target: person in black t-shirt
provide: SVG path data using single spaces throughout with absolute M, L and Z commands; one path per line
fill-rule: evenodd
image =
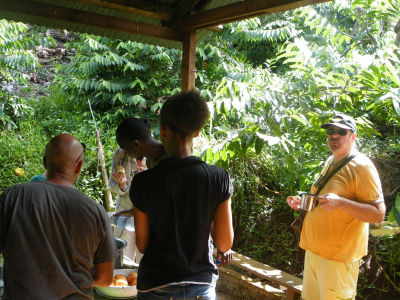
M 210 117 L 206 101 L 195 91 L 181 93 L 168 99 L 161 110 L 160 131 L 161 139 L 168 156 L 153 168 L 136 175 L 133 179 L 130 191 L 130 197 L 135 207 L 136 245 L 144 255 L 140 263 L 137 286 L 139 300 L 172 298 L 177 299 L 215 299 L 215 286 L 219 271 L 213 261 L 212 252 L 211 235 L 221 257 L 230 250 L 233 242 L 233 233 L 231 207 L 232 184 L 228 174 L 224 169 L 206 164 L 199 158 L 192 155 L 193 138 L 197 137 L 201 129 Z
M 111 191 L 117 195 L 116 201 L 115 216 L 124 215 L 129 217 L 133 216 L 133 205 L 129 198 L 129 191 L 134 174 L 147 169 L 147 164 L 150 168 L 166 155 L 166 153 L 161 143 L 155 140 L 151 134 L 150 127 L 150 122 L 145 119 L 141 119 L 133 117 L 129 117 L 122 121 L 118 126 L 116 130 L 116 140 L 119 146 L 114 153 L 112 159 L 112 169 L 109 184 Z M 132 229 L 122 228 L 116 226 L 114 229 L 114 235 L 126 240 L 128 244 L 124 252 L 125 257 L 138 264 L 141 260 L 142 254 L 137 251 L 135 244 L 136 235 Z M 133 227 L 133 218 L 127 218 L 126 227 Z

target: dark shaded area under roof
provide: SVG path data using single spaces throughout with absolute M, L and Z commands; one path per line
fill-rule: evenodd
M 229 0 L 99 0 L 0 0 L 0 18 L 55 28 L 65 29 L 75 32 L 89 33 L 104 36 L 173 48 L 181 49 L 185 31 L 196 31 L 196 43 L 204 39 L 210 30 L 219 30 L 216 26 L 244 19 L 328 1 L 329 0 L 249 0 L 245 1 Z

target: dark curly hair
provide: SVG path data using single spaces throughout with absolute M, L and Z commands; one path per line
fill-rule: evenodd
M 150 126 L 150 122 L 145 119 L 141 119 L 133 117 L 129 117 L 120 123 L 116 130 L 116 140 L 119 145 L 126 141 L 137 140 L 142 141 L 146 140 L 151 137 Z
M 205 99 L 196 91 L 192 90 L 193 91 L 182 92 L 169 98 L 164 104 L 161 110 L 160 117 L 161 126 L 165 128 L 167 127 L 172 131 L 181 135 L 186 136 L 198 131 L 204 127 L 209 118 L 210 113 Z

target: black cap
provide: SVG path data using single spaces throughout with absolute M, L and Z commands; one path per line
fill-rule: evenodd
M 334 116 L 333 116 L 328 123 L 325 123 L 321 125 L 321 128 L 326 129 L 328 129 L 330 125 L 331 126 L 336 126 L 340 128 L 351 130 L 351 131 L 355 132 L 357 131 L 357 127 L 355 122 L 353 118 L 349 116 L 343 114 L 339 114 Z

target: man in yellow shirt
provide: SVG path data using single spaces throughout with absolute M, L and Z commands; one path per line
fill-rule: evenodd
M 328 176 L 342 162 L 351 155 L 355 157 L 336 172 L 326 183 L 319 192 L 319 204 L 306 214 L 301 232 L 300 247 L 306 251 L 304 266 L 302 299 L 309 300 L 355 299 L 358 275 L 361 258 L 367 254 L 369 223 L 380 223 L 384 218 L 386 208 L 384 202 L 380 180 L 377 170 L 369 158 L 355 149 L 355 145 L 357 127 L 353 119 L 345 115 L 336 115 L 327 123 L 321 125 L 327 132 L 327 140 L 328 146 L 333 155 L 327 159 L 321 173 L 321 177 Z M 288 196 L 287 201 L 288 205 L 295 210 L 299 210 L 301 200 L 299 196 Z M 312 186 L 311 193 L 316 193 L 321 179 L 319 179 Z

